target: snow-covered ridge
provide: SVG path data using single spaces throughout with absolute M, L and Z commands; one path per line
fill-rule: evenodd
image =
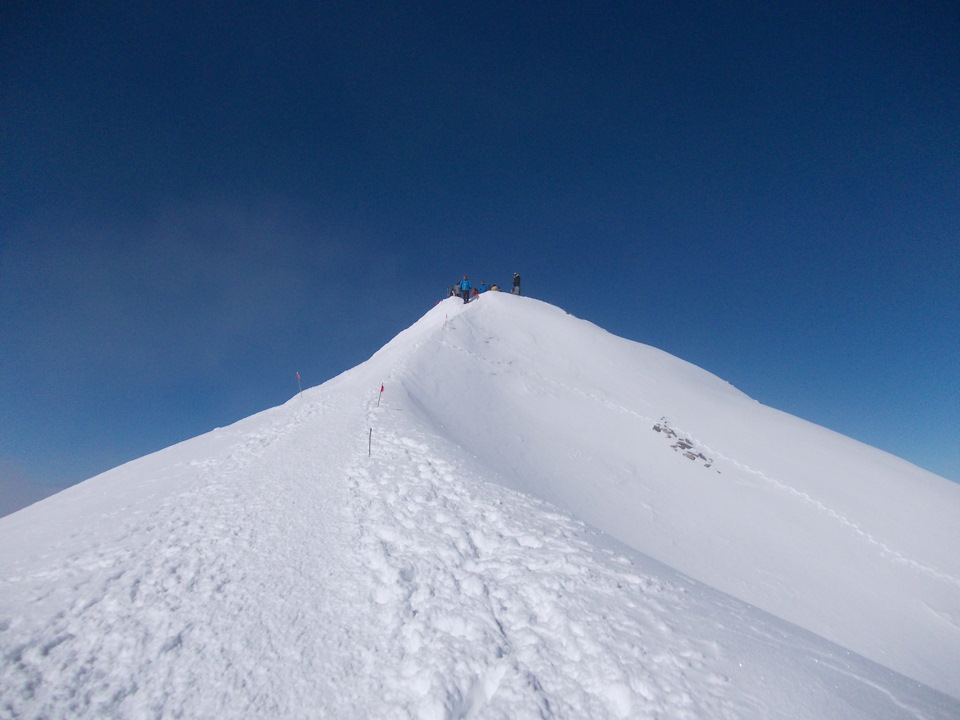
M 540 717 L 801 718 L 951 718 L 959 716 L 957 542 L 948 519 L 959 515 L 953 485 L 889 456 L 760 405 L 723 381 L 666 353 L 618 338 L 542 302 L 488 293 L 471 305 L 445 300 L 365 363 L 285 404 L 110 471 L 0 521 L 0 717 L 320 717 L 513 718 Z M 663 431 L 663 421 L 713 463 L 689 459 Z M 762 605 L 771 615 L 707 585 Z
M 487 461 L 509 486 L 549 500 L 634 547 L 690 575 L 925 682 L 960 696 L 960 579 L 960 487 L 889 454 L 753 401 L 718 377 L 656 349 L 619 338 L 536 300 L 486 294 L 476 306 L 468 305 L 410 359 L 402 378 L 430 421 L 469 452 Z M 652 429 L 666 418 L 670 427 L 712 461 L 710 469 L 683 456 Z M 433 325 L 456 302 L 443 304 L 421 322 Z M 476 412 L 472 422 L 456 422 L 468 408 Z

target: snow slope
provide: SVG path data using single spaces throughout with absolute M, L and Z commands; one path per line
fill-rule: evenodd
M 487 295 L 477 306 L 443 308 L 446 332 L 430 335 L 396 372 L 421 407 L 425 418 L 471 454 L 484 460 L 508 486 L 547 499 L 637 549 L 677 569 L 921 681 L 960 697 L 960 486 L 874 448 L 757 403 L 715 376 L 658 350 L 619 338 L 536 300 Z M 678 438 L 652 430 L 665 421 Z M 459 421 L 466 407 L 477 412 L 469 424 Z M 692 449 L 673 448 L 678 439 L 689 439 Z
M 468 306 L 446 300 L 360 366 L 273 409 L 125 465 L 0 520 L 0 717 L 781 718 L 960 718 L 957 687 L 956 538 L 942 518 L 958 515 L 953 486 L 907 464 L 758 405 L 711 375 L 662 353 L 612 336 L 535 300 L 488 294 Z M 668 565 L 745 598 L 846 645 L 847 649 L 684 575 Z M 664 429 L 693 440 L 695 461 L 684 458 Z M 936 673 L 921 660 L 928 655 L 948 663 Z M 898 657 L 865 659 L 880 648 Z

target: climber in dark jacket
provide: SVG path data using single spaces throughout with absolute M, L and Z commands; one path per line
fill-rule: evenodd
M 520 284 L 521 280 L 518 273 L 514 273 L 513 280 L 513 285 L 512 294 L 520 295 L 521 293 L 520 288 Z

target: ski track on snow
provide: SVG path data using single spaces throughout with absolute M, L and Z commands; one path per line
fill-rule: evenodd
M 675 429 L 689 437 L 718 461 L 724 461 L 753 476 L 775 489 L 798 499 L 845 527 L 866 542 L 878 548 L 883 556 L 894 562 L 908 566 L 921 573 L 933 578 L 960 587 L 960 578 L 941 571 L 931 566 L 911 558 L 898 551 L 864 529 L 855 521 L 806 492 L 802 491 L 783 481 L 769 475 L 760 470 L 747 466 L 704 443 L 677 426 L 671 425 Z

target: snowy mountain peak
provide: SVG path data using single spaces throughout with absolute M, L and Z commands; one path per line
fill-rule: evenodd
M 619 338 L 537 300 L 487 292 L 472 304 L 444 300 L 361 365 L 280 406 L 105 473 L 0 521 L 0 714 L 12 716 L 416 717 L 420 718 L 639 717 L 947 718 L 960 716 L 960 557 L 955 518 L 960 516 L 960 488 L 900 460 L 755 402 L 722 380 L 663 351 Z

